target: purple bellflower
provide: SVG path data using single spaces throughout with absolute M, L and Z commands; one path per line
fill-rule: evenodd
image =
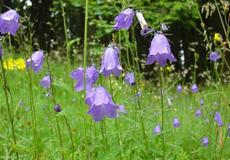
M 155 33 L 154 37 L 151 42 L 151 45 L 149 49 L 149 55 L 148 55 L 146 64 L 148 65 L 152 64 L 157 61 L 158 62 L 161 67 L 162 65 L 162 67 L 166 65 L 167 60 L 172 61 L 170 62 L 175 62 L 176 60 L 174 56 L 171 51 L 170 45 L 168 41 L 168 40 L 164 34 L 160 33 Z
M 209 141 L 208 137 L 204 137 L 202 140 L 203 147 L 204 145 L 205 147 L 208 146 L 209 142 Z
M 193 93 L 197 93 L 198 91 L 198 86 L 195 84 L 194 83 L 191 87 L 191 92 Z
M 177 92 L 180 93 L 182 92 L 182 87 L 180 83 L 177 87 Z
M 204 104 L 204 100 L 202 99 L 200 99 L 200 106 L 203 106 Z
M 86 70 L 86 90 L 89 90 L 94 87 L 94 83 L 95 84 L 97 80 L 99 75 L 97 69 L 93 66 L 89 67 L 87 67 Z M 84 90 L 84 68 L 80 67 L 78 68 L 74 71 L 71 74 L 71 78 L 77 81 L 76 86 L 75 84 L 75 89 L 76 91 L 80 91 Z
M 173 120 L 173 124 L 174 128 L 176 128 L 180 127 L 180 122 L 178 118 L 174 118 Z
M 212 62 L 216 62 L 220 57 L 220 55 L 216 52 L 211 52 L 209 55 L 209 60 L 214 61 Z
M 135 11 L 133 9 L 129 8 L 128 8 L 124 10 L 116 17 L 115 18 L 116 23 L 115 24 L 113 27 L 114 31 L 115 30 L 125 29 L 128 30 L 131 26 L 132 25 L 135 14 Z
M 34 52 L 30 58 L 26 60 L 28 61 L 26 62 L 27 68 L 32 68 L 34 71 L 36 73 L 41 70 L 43 64 L 44 58 L 44 54 L 43 50 L 39 50 L 39 51 Z
M 51 79 L 50 75 L 45 75 L 47 76 L 44 76 L 40 82 L 40 86 L 41 86 L 46 89 L 50 88 L 51 83 Z
M 103 73 L 104 76 L 107 77 L 111 74 L 113 73 L 115 76 L 119 76 L 120 74 L 123 70 L 122 66 L 120 64 L 118 55 L 120 51 L 118 47 L 114 44 L 110 44 L 105 50 L 104 54 L 102 58 L 100 71 L 98 72 Z
M 221 113 L 217 112 L 216 111 L 215 116 L 214 118 L 219 127 L 222 127 L 223 125 L 222 119 L 220 114 Z
M 153 130 L 154 134 L 159 134 L 161 131 L 160 125 L 157 125 Z
M 195 113 L 196 117 L 200 117 L 202 115 L 202 111 L 199 109 L 197 109 Z
M 135 85 L 135 80 L 134 73 L 132 72 L 128 73 L 127 73 L 125 78 L 125 82 L 128 84 L 132 86 L 133 85 Z
M 61 112 L 62 110 L 61 111 L 61 106 L 58 104 L 57 103 L 54 107 L 54 110 L 57 112 Z
M 103 120 L 105 116 L 106 116 L 110 118 L 115 118 L 119 116 L 119 112 L 120 113 L 126 112 L 125 111 L 123 106 L 116 105 L 112 100 L 111 96 L 106 90 L 106 89 L 100 86 L 101 87 L 93 88 L 87 92 L 86 101 L 86 103 L 89 105 L 89 109 L 88 114 L 91 115 L 94 120 L 95 121 L 97 122 Z
M 3 34 L 9 33 L 14 36 L 19 28 L 19 22 L 18 22 L 20 17 L 18 13 L 14 10 L 9 10 L 1 15 L 0 16 L 0 32 Z

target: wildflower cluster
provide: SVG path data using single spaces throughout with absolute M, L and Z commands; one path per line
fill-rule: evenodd
M 16 59 L 10 58 L 6 59 L 5 59 L 3 63 L 5 71 L 6 70 L 25 70 L 26 66 L 26 64 L 23 58 L 18 58 Z

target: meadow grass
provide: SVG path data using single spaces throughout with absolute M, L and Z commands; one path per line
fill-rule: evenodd
M 96 159 L 100 160 L 107 159 L 161 159 L 163 155 L 162 137 L 162 133 L 157 135 L 153 133 L 153 129 L 157 124 L 161 124 L 161 109 L 160 90 L 154 83 L 143 80 L 139 81 L 138 85 L 141 92 L 140 100 L 142 111 L 136 110 L 138 101 L 133 88 L 124 83 L 123 78 L 112 78 L 111 83 L 113 87 L 113 98 L 116 103 L 124 105 L 127 113 L 120 116 L 117 120 L 120 136 L 122 143 L 122 153 L 117 138 L 117 130 L 115 126 L 115 120 L 106 118 L 103 122 L 94 122 L 88 114 L 83 112 L 88 110 L 88 106 L 84 103 L 83 92 L 74 92 L 74 83 L 66 69 L 69 65 L 63 63 L 52 61 L 49 66 L 53 76 L 53 84 L 56 103 L 60 104 L 62 111 L 56 115 L 53 109 L 52 99 L 47 90 L 40 87 L 39 82 L 46 73 L 47 64 L 45 64 L 42 71 L 32 76 L 34 86 L 33 90 L 37 121 L 38 144 L 39 155 L 40 159 L 62 159 L 62 153 L 66 159 L 81 159 L 85 159 L 86 146 L 88 148 L 91 159 Z M 185 88 L 182 93 L 177 93 L 174 85 L 170 87 L 173 82 L 168 82 L 164 93 L 165 119 L 165 131 L 166 159 L 220 159 L 221 151 L 224 144 L 224 148 L 221 158 L 227 160 L 230 156 L 230 145 L 229 138 L 225 139 L 227 132 L 227 126 L 230 121 L 229 100 L 230 89 L 227 84 L 218 86 L 200 88 L 200 92 L 196 94 L 191 94 L 189 88 Z M 15 159 L 16 155 L 11 151 L 15 150 L 18 151 L 20 159 L 32 159 L 34 152 L 33 141 L 33 134 L 31 118 L 31 108 L 29 98 L 29 93 L 28 76 L 26 71 L 11 70 L 6 72 L 9 87 L 11 92 L 10 100 L 10 104 L 14 109 L 14 121 L 17 140 L 17 146 L 12 145 L 12 139 L 7 110 L 3 91 L 0 95 L 0 110 L 1 114 L 0 121 L 0 159 Z M 147 152 L 143 136 L 140 115 L 142 114 L 146 133 L 149 144 L 149 150 Z M 64 116 L 66 117 L 70 125 L 73 136 L 74 146 L 74 151 L 71 150 L 71 143 L 67 127 L 65 123 Z M 221 113 L 224 125 L 219 128 L 213 118 L 216 111 Z M 56 116 L 59 121 L 62 140 L 63 145 L 60 148 L 56 123 Z M 176 117 L 182 122 L 179 128 L 174 128 L 171 121 Z M 109 90 L 109 78 L 101 78 L 101 83 Z M 209 137 L 209 145 L 205 147 L 202 144 L 202 137 Z M 194 113 L 199 107 L 202 111 L 202 117 L 196 117 Z M 87 138 L 84 135 L 83 118 L 85 118 L 85 126 Z M 204 105 L 200 106 L 200 101 L 201 97 L 204 101 Z M 72 66 L 72 71 L 77 67 Z M 168 103 L 169 98 L 172 104 Z M 218 139 L 216 136 L 218 131 Z

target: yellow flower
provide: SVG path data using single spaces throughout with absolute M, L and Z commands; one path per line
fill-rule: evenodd
M 215 33 L 213 38 L 214 42 L 221 42 L 222 40 L 222 38 L 220 34 L 219 33 Z
M 16 68 L 20 70 L 24 70 L 26 66 L 25 62 L 23 58 L 17 58 L 19 59 L 15 60 L 15 64 Z
M 7 70 L 13 70 L 14 68 L 14 60 L 11 58 L 10 58 L 6 60 L 3 65 L 5 66 L 3 67 Z

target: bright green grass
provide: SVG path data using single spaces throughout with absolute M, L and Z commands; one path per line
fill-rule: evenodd
M 51 67 L 51 71 L 54 77 L 54 88 L 56 101 L 61 105 L 63 111 L 57 115 L 61 128 L 61 133 L 64 147 L 60 148 L 59 143 L 55 114 L 51 97 L 45 97 L 46 91 L 39 86 L 39 81 L 46 73 L 45 68 L 37 74 L 33 74 L 33 88 L 36 111 L 39 143 L 37 147 L 39 150 L 39 156 L 41 160 L 54 160 L 61 159 L 61 152 L 67 160 L 72 158 L 72 154 L 74 154 L 74 159 L 90 159 L 85 156 L 90 155 L 91 159 L 104 160 L 111 160 L 120 159 L 120 151 L 122 151 L 122 157 L 124 160 L 133 159 L 162 159 L 162 140 L 161 135 L 153 135 L 153 129 L 156 125 L 161 123 L 160 93 L 158 88 L 153 84 L 141 81 L 141 85 L 142 94 L 140 98 L 143 112 L 137 112 L 137 126 L 135 129 L 135 116 L 134 112 L 137 105 L 137 101 L 135 97 L 133 88 L 124 84 L 122 78 L 112 80 L 115 103 L 124 105 L 128 113 L 117 118 L 123 150 L 120 148 L 117 137 L 117 132 L 114 119 L 110 119 L 106 118 L 104 122 L 106 132 L 103 140 L 101 129 L 103 123 L 95 123 L 87 113 L 88 106 L 84 105 L 83 92 L 78 93 L 74 91 L 74 81 L 71 80 L 67 65 L 53 63 Z M 188 89 L 181 94 L 175 93 L 175 85 L 164 96 L 166 119 L 165 125 L 166 131 L 166 147 L 167 159 L 174 159 L 178 160 L 195 159 L 199 160 L 220 158 L 220 151 L 227 132 L 227 125 L 230 121 L 230 112 L 229 103 L 230 87 L 226 85 L 215 88 L 202 88 L 198 94 L 190 94 Z M 13 100 L 11 104 L 14 109 L 14 117 L 17 141 L 17 146 L 11 146 L 12 139 L 7 110 L 6 110 L 4 94 L 0 91 L 0 159 L 14 159 L 15 155 L 12 152 L 12 148 L 18 151 L 21 159 L 26 160 L 32 159 L 35 148 L 32 147 L 32 136 L 31 111 L 25 111 L 30 107 L 28 77 L 26 71 L 8 71 L 7 77 Z M 143 114 L 144 122 L 149 144 L 149 152 L 147 153 L 141 128 L 140 118 L 139 114 Z M 73 153 L 71 151 L 71 144 L 68 130 L 62 115 L 66 116 L 71 126 L 75 148 Z M 213 113 L 219 109 L 224 123 L 222 128 L 217 127 L 216 122 L 212 120 Z M 222 156 L 222 159 L 230 159 L 230 138 L 227 138 Z M 200 98 L 204 98 L 203 115 L 199 118 L 195 118 L 195 110 L 200 107 L 199 102 Z M 181 123 L 180 128 L 174 129 L 172 125 L 172 121 L 174 117 L 178 117 Z M 202 147 L 201 140 L 204 136 L 208 136 L 210 144 L 206 147 Z M 102 82 L 109 92 L 109 79 L 102 78 Z M 86 130 L 87 138 L 85 140 L 83 120 L 84 116 L 86 119 Z M 221 133 L 222 140 L 218 139 L 216 144 L 216 132 Z M 171 98 L 172 105 L 168 105 L 167 98 Z M 22 106 L 17 106 L 20 101 L 24 102 Z M 221 104 L 214 105 L 215 101 Z M 2 87 L 2 78 L 0 83 Z M 87 151 L 91 152 L 88 155 Z

